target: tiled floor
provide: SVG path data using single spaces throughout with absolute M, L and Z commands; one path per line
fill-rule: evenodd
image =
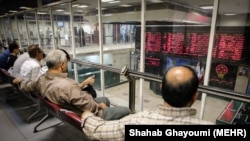
M 60 122 L 57 118 L 52 117 L 40 126 L 38 129 L 46 129 L 40 131 L 36 133 L 33 133 L 33 128 L 44 115 L 45 111 L 43 110 L 34 118 L 29 122 L 26 121 L 29 116 L 36 110 L 35 103 L 26 96 L 19 92 L 14 89 L 10 85 L 1 83 L 0 86 L 0 140 L 3 141 L 67 141 L 87 141 L 82 132 L 76 129 L 69 124 Z M 223 110 L 228 103 L 228 101 L 216 99 L 217 98 L 208 97 L 206 101 L 206 106 L 205 110 L 204 119 L 209 120 L 215 122 L 216 119 Z M 125 83 L 118 86 L 112 87 L 105 90 L 105 96 L 109 97 L 112 102 L 119 105 L 123 105 L 128 106 L 128 83 Z M 143 97 L 143 105 L 144 109 L 157 107 L 155 106 L 162 103 L 161 96 L 155 94 L 150 90 L 148 88 L 148 83 L 145 81 L 145 85 Z M 136 111 L 140 111 L 139 100 L 141 96 L 137 94 L 136 97 Z M 198 110 L 198 116 L 200 105 L 200 101 L 198 100 L 194 105 Z M 138 87 L 136 87 L 137 93 L 139 93 Z M 101 94 L 97 91 L 99 96 Z M 33 107 L 29 106 L 33 104 Z

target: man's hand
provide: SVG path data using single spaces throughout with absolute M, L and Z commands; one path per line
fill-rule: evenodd
M 93 75 L 89 77 L 84 81 L 88 82 L 86 83 L 93 86 L 95 81 L 95 75 Z
M 82 88 L 86 85 L 88 84 L 93 86 L 95 82 L 95 75 L 93 75 L 89 77 L 78 85 L 80 86 L 78 87 Z
M 13 80 L 13 84 L 18 84 L 22 81 L 24 80 L 21 78 L 16 78 Z
M 82 113 L 81 118 L 82 120 L 84 118 L 86 114 L 91 113 L 89 110 L 86 110 Z
M 102 103 L 99 103 L 98 106 L 99 109 L 104 109 L 108 108 L 106 104 Z

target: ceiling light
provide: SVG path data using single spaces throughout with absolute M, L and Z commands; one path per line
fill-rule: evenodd
M 58 9 L 55 11 L 60 12 L 64 11 L 64 9 Z
M 237 14 L 235 13 L 226 13 L 223 15 L 228 16 L 232 16 Z
M 37 12 L 37 14 L 48 14 L 45 12 Z
M 74 7 L 85 8 L 89 6 L 86 4 L 73 4 L 72 7 Z
M 24 9 L 25 10 L 32 9 L 29 7 L 22 6 L 20 7 L 18 8 L 20 9 Z
M 77 7 L 81 8 L 85 8 L 89 6 L 87 5 L 80 5 Z
M 106 8 L 101 8 L 101 10 L 104 10 L 108 8 Z M 99 9 L 97 8 L 96 8 L 97 10 Z
M 121 1 L 110 1 L 112 2 L 107 2 L 110 3 L 119 3 Z
M 155 3 L 161 3 L 165 1 L 160 0 L 150 0 L 150 2 Z
M 15 13 L 19 11 L 13 10 L 9 10 L 10 13 Z
M 131 7 L 133 5 L 124 4 L 119 6 L 123 7 Z
M 110 2 L 115 0 L 100 0 L 103 2 Z
M 208 10 L 213 9 L 213 5 L 204 5 L 199 7 L 202 9 L 204 9 Z
M 112 16 L 114 14 L 105 14 L 102 16 Z
M 72 5 L 72 7 L 78 7 L 79 5 L 80 4 L 76 4 Z

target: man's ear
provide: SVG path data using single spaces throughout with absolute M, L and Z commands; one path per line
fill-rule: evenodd
M 63 63 L 62 61 L 61 66 L 64 67 L 65 63 L 67 65 L 64 61 Z
M 191 100 L 188 102 L 187 106 L 191 107 L 196 100 L 197 100 L 199 93 L 197 91 L 193 96 Z
M 193 98 L 193 102 L 195 102 L 198 98 L 199 95 L 198 91 L 194 94 Z

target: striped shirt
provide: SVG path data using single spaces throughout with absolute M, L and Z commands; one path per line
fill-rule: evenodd
M 83 132 L 85 133 L 88 138 L 96 140 L 109 141 L 120 141 L 124 140 L 125 136 L 125 125 L 141 125 L 145 124 L 150 125 L 195 125 L 200 124 L 209 125 L 214 124 L 214 123 L 207 121 L 202 120 L 196 117 L 195 118 L 196 113 L 196 109 L 188 107 L 181 108 L 165 107 L 162 105 L 158 105 L 158 109 L 154 110 L 154 109 L 147 110 L 133 114 L 127 116 L 119 120 L 107 121 L 104 120 L 96 116 L 95 116 L 91 113 L 87 113 L 82 119 Z

